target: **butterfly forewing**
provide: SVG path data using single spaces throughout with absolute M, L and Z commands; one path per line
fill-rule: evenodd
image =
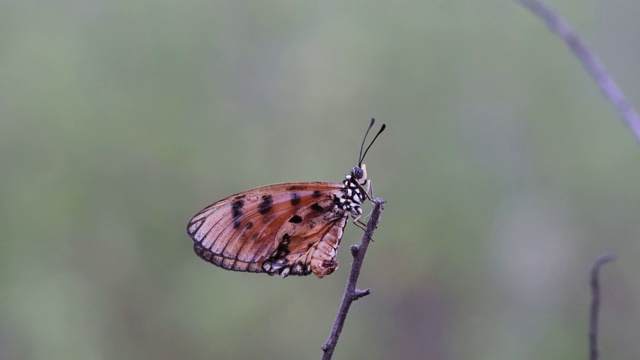
M 271 275 L 307 275 L 312 272 L 320 278 L 331 273 L 338 267 L 335 257 L 349 214 L 339 205 L 346 192 L 345 184 L 338 182 L 304 182 L 275 184 L 257 188 L 234 195 L 210 205 L 192 218 L 186 230 L 195 242 L 194 250 L 202 258 L 214 264 L 229 270 L 256 272 L 265 272 Z

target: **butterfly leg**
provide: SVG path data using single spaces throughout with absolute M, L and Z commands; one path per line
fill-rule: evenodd
M 365 185 L 359 185 L 359 186 L 363 193 L 369 201 L 373 201 L 373 196 L 372 183 L 371 181 L 367 179 Z
M 360 216 L 360 214 L 358 217 L 354 218 L 353 223 L 358 227 L 366 231 L 366 223 L 365 223 L 360 220 L 359 221 Z
M 355 226 L 359 227 L 361 229 L 366 232 L 366 225 L 368 225 L 360 220 L 361 215 L 358 215 L 358 216 L 354 218 L 353 222 Z M 375 242 L 374 241 L 370 236 L 369 239 L 371 242 Z

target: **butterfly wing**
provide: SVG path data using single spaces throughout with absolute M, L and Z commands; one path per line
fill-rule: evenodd
M 304 182 L 275 184 L 257 188 L 233 195 L 207 207 L 193 217 L 187 227 L 188 234 L 194 241 L 194 251 L 203 259 L 225 269 L 252 272 L 265 272 L 271 275 L 307 275 L 313 273 L 320 278 L 332 273 L 338 266 L 335 257 L 349 214 L 340 208 L 338 204 L 343 193 L 344 184 L 337 182 Z

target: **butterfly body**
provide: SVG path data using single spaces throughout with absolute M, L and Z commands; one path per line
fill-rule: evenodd
M 342 235 L 349 217 L 359 218 L 362 213 L 361 204 L 367 197 L 366 189 L 369 183 L 366 177 L 366 166 L 353 168 L 343 182 L 305 182 L 273 184 L 253 189 L 230 196 L 207 207 L 193 217 L 187 227 L 187 232 L 194 241 L 194 252 L 203 259 L 228 270 L 255 272 L 264 272 L 270 275 L 306 275 L 313 273 L 320 278 L 330 274 L 339 266 L 335 259 Z

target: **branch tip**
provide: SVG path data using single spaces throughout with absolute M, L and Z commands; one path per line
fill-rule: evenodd
M 371 289 L 369 287 L 368 289 L 362 290 L 356 289 L 354 295 L 354 300 L 358 300 L 358 299 L 368 295 L 371 293 Z
M 591 265 L 590 274 L 591 298 L 591 302 L 589 320 L 589 328 L 588 332 L 590 360 L 597 360 L 599 356 L 598 343 L 597 345 L 598 325 L 598 320 L 600 300 L 600 292 L 599 279 L 598 279 L 600 268 L 607 263 L 615 260 L 617 256 L 611 253 L 606 253 L 597 257 Z
M 591 266 L 590 273 L 591 273 L 591 277 L 593 280 L 595 274 L 596 278 L 601 267 L 607 263 L 614 261 L 617 259 L 617 255 L 612 253 L 604 253 L 606 254 L 602 254 L 595 259 Z

